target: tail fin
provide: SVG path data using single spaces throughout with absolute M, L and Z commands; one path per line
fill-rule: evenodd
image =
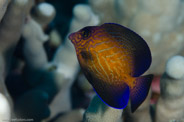
M 131 109 L 132 113 L 139 107 L 146 98 L 148 94 L 149 89 L 153 78 L 153 75 L 145 75 L 147 76 L 143 76 L 136 78 L 136 84 L 134 88 L 130 89 L 131 106 Z

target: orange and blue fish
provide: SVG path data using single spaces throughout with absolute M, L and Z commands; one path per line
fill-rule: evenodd
M 72 42 L 74 44 L 78 60 L 84 74 L 88 80 L 92 85 L 94 89 L 100 98 L 108 105 L 114 108 L 121 109 L 126 107 L 130 97 L 131 103 L 131 111 L 134 112 L 141 104 L 144 101 L 148 94 L 153 77 L 153 75 L 149 75 L 141 76 L 150 66 L 152 59 L 150 50 L 146 42 L 137 34 L 131 30 L 121 25 L 113 23 L 106 23 L 100 26 L 91 26 L 85 27 L 77 32 L 70 34 L 69 38 Z

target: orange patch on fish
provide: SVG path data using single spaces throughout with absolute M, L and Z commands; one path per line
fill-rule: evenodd
M 153 76 L 154 75 L 141 76 L 149 67 L 151 63 L 151 53 L 149 48 L 145 41 L 137 34 L 129 29 L 125 27 L 118 24 L 112 23 L 107 23 L 100 26 L 89 26 L 69 35 L 69 39 L 71 40 L 75 47 L 77 55 L 78 60 L 83 71 L 85 75 L 88 80 L 92 85 L 99 96 L 105 103 L 112 107 L 122 109 L 126 107 L 130 96 L 131 99 L 131 108 L 133 113 L 138 107 L 145 99 L 148 93 Z

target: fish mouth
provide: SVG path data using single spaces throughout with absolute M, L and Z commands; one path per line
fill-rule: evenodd
M 72 33 L 68 36 L 71 41 L 73 38 L 74 33 Z
M 68 37 L 70 41 L 71 39 L 72 44 L 74 41 L 74 33 L 71 33 Z

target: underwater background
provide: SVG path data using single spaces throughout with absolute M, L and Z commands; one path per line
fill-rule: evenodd
M 0 3 L 0 91 L 0 122 L 8 122 L 10 121 L 25 122 L 31 121 L 36 122 L 95 122 L 183 122 L 184 120 L 184 42 L 184 0 L 116 0 L 1 0 Z M 150 91 L 146 99 L 133 114 L 131 111 L 129 103 L 125 109 L 115 109 L 108 106 L 97 96 L 92 87 L 81 71 L 76 55 L 74 47 L 68 37 L 69 34 L 87 26 L 96 26 L 108 22 L 113 23 L 117 23 L 129 28 L 137 33 L 146 41 L 150 48 L 152 56 L 152 63 L 150 67 L 144 75 L 149 74 L 154 74 L 154 78 L 152 82 Z

